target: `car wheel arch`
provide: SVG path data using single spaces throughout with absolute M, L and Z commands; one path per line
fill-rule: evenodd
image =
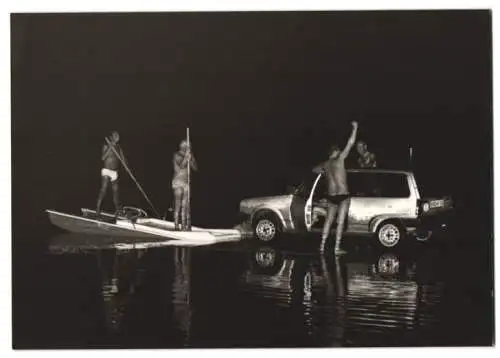
M 401 230 L 405 232 L 406 232 L 406 228 L 401 218 L 390 216 L 377 216 L 372 219 L 369 224 L 370 232 L 374 234 L 375 234 L 382 224 L 386 222 L 393 222 L 397 223 Z
M 279 213 L 272 209 L 263 207 L 264 208 L 257 208 L 253 213 L 251 219 L 251 223 L 253 227 L 256 223 L 256 221 L 260 219 L 265 217 L 269 218 L 274 219 L 279 226 L 280 229 L 283 229 L 285 227 L 283 218 L 279 215 Z

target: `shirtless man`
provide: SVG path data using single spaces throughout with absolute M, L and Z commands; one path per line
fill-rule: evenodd
M 376 168 L 377 166 L 375 155 L 367 150 L 367 146 L 365 142 L 361 141 L 358 141 L 356 145 L 357 153 L 358 151 L 359 156 L 357 161 L 360 168 Z
M 183 230 L 190 230 L 190 214 L 188 208 L 188 197 L 187 192 L 189 189 L 188 184 L 189 186 L 187 175 L 188 162 L 190 161 L 192 170 L 197 170 L 197 165 L 186 140 L 183 140 L 180 144 L 179 151 L 174 154 L 173 159 L 174 173 L 172 183 L 172 187 L 175 199 L 174 210 L 174 216 L 175 230 L 180 230 L 179 223 L 179 213 L 181 216 Z
M 113 194 L 113 199 L 116 212 L 121 208 L 119 200 L 118 175 L 118 170 L 120 166 L 120 160 L 116 155 L 112 148 L 106 142 L 103 146 L 101 159 L 104 163 L 103 168 L 101 171 L 102 182 L 97 202 L 97 207 L 96 212 L 99 217 L 102 202 L 106 194 L 109 183 L 111 183 Z M 118 132 L 114 131 L 111 136 L 110 143 L 123 160 L 125 160 L 122 150 L 118 143 L 120 138 Z
M 322 235 L 322 240 L 320 250 L 323 253 L 325 249 L 325 245 L 331 229 L 335 216 L 338 211 L 335 250 L 335 254 L 341 254 L 346 252 L 339 249 L 343 232 L 344 224 L 346 220 L 349 209 L 350 201 L 350 196 L 347 181 L 347 176 L 344 162 L 355 142 L 357 133 L 358 123 L 354 121 L 352 124 L 353 130 L 345 148 L 341 151 L 338 146 L 333 146 L 329 159 L 325 162 L 319 165 L 312 170 L 316 173 L 324 173 L 327 179 L 328 190 L 328 194 L 327 198 L 328 204 L 327 216 L 325 222 Z

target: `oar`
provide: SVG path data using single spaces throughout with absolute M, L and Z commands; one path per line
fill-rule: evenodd
M 125 162 L 121 157 L 109 140 L 106 136 L 105 139 L 108 145 L 113 151 L 115 155 L 116 155 L 130 176 L 149 204 L 153 210 L 156 216 L 159 218 L 160 216 L 150 200 L 136 179 L 133 175 L 131 171 L 128 167 Z

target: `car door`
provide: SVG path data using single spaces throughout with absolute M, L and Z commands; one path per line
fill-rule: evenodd
M 322 176 L 322 174 L 318 174 L 315 179 L 314 181 L 307 200 L 305 206 L 305 210 L 304 214 L 305 218 L 305 222 L 307 231 L 311 231 L 312 222 L 313 196 L 314 198 L 315 191 Z
M 291 219 L 293 223 L 295 231 L 299 232 L 303 232 L 307 230 L 306 225 L 305 216 L 305 212 L 307 196 L 306 196 L 301 192 L 293 195 L 293 196 L 290 208 Z
M 349 225 L 348 230 L 351 232 L 369 232 L 370 224 L 375 217 L 383 215 L 401 218 L 408 218 L 415 215 L 416 201 L 411 192 L 407 175 L 403 173 L 379 172 L 353 172 L 349 173 L 349 183 L 352 195 L 349 213 Z
M 311 223 L 312 212 L 311 205 L 312 201 L 310 199 L 311 189 L 316 181 L 317 175 L 313 173 L 306 175 L 306 178 L 302 180 L 302 183 L 294 189 L 288 192 L 293 194 L 290 209 L 290 215 L 294 227 L 294 231 L 299 232 L 309 231 Z

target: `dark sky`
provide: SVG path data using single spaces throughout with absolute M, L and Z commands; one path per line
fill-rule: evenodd
M 377 12 L 185 13 L 128 14 L 12 15 L 13 214 L 50 208 L 71 212 L 83 206 L 93 208 L 99 187 L 100 149 L 104 136 L 114 129 L 121 133 L 124 149 L 135 175 L 162 212 L 170 205 L 171 156 L 189 124 L 200 169 L 193 187 L 193 223 L 232 224 L 239 200 L 244 197 L 281 192 L 291 179 L 323 159 L 329 144 L 346 141 L 352 119 L 360 122 L 360 137 L 366 140 L 385 167 L 404 167 L 409 145 L 413 145 L 418 175 L 456 196 L 470 215 L 484 215 L 481 224 L 490 224 L 492 155 L 491 13 L 487 11 Z M 146 207 L 132 183 L 122 174 L 122 195 L 125 202 Z

